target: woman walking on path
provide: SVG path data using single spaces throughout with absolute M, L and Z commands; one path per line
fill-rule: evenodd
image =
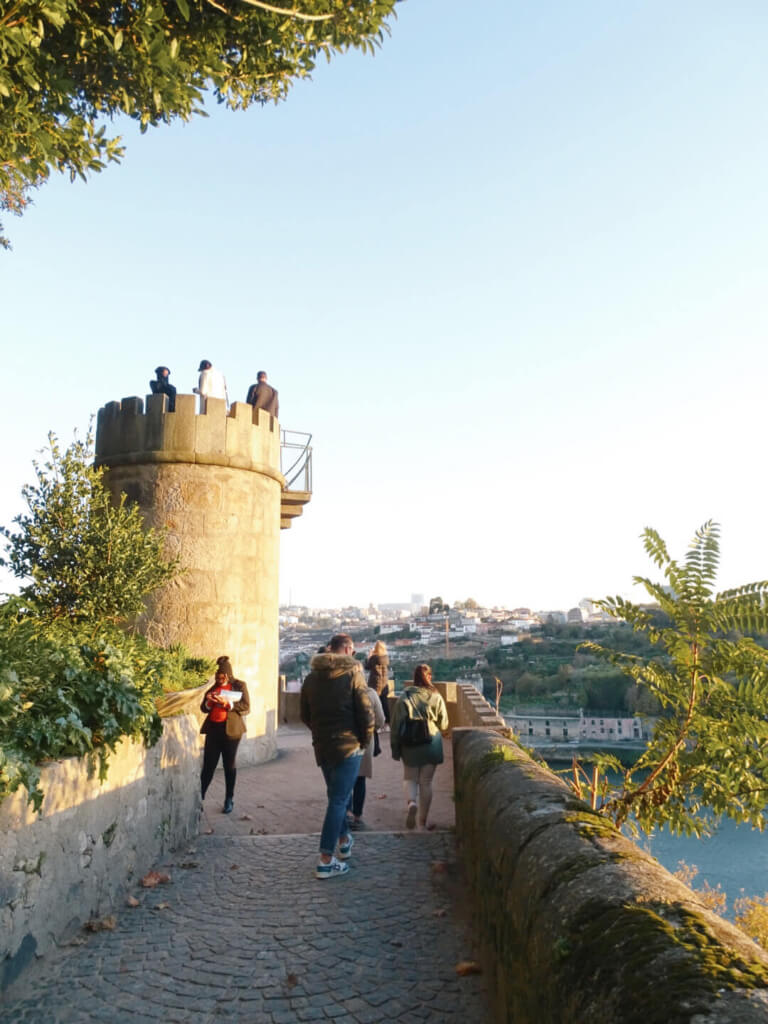
M 382 705 L 385 721 L 388 725 L 390 718 L 390 714 L 388 698 L 389 686 L 388 678 L 389 668 L 389 660 L 386 645 L 379 639 L 370 651 L 368 657 L 364 663 L 365 670 L 369 672 L 368 683 L 369 688 L 373 689 L 379 697 Z
M 420 828 L 425 830 L 432 799 L 432 781 L 437 765 L 443 762 L 442 733 L 449 729 L 449 720 L 445 702 L 432 682 L 432 670 L 427 664 L 419 664 L 415 670 L 413 684 L 407 687 L 393 709 L 391 721 L 391 749 L 393 759 L 404 761 L 404 786 L 407 803 L 406 828 L 414 829 L 417 813 Z
M 348 810 L 351 810 L 352 816 L 349 826 L 353 831 L 358 830 L 362 827 L 362 816 L 366 793 L 366 779 L 372 778 L 373 770 L 375 732 L 366 747 L 361 760 L 359 772 L 353 789 Z M 374 715 L 374 729 L 379 730 L 383 728 L 385 720 L 381 702 L 375 690 L 370 685 L 367 691 Z M 382 748 L 378 747 L 379 753 Z
M 250 711 L 249 696 L 246 684 L 234 678 L 232 668 L 228 656 L 217 658 L 217 666 L 213 685 L 205 692 L 200 709 L 207 714 L 200 731 L 205 737 L 205 741 L 201 774 L 201 794 L 204 799 L 220 757 L 223 761 L 225 780 L 225 801 L 222 812 L 228 814 L 233 810 L 233 800 L 236 776 L 236 753 L 241 738 L 246 730 L 243 718 Z

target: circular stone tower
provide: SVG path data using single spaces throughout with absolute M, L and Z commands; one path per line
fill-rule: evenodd
M 150 640 L 164 646 L 181 643 L 195 654 L 211 657 L 229 654 L 236 676 L 248 682 L 252 709 L 247 721 L 249 738 L 263 737 L 259 759 L 273 754 L 277 717 L 278 671 L 278 578 L 281 496 L 285 483 L 280 471 L 280 428 L 274 417 L 245 403 L 234 403 L 228 414 L 224 399 L 208 399 L 205 413 L 197 414 L 194 395 L 176 395 L 175 412 L 167 412 L 165 395 L 151 395 L 146 399 L 128 398 L 105 405 L 97 415 L 96 464 L 107 468 L 104 481 L 115 496 L 123 492 L 141 507 L 147 525 L 167 530 L 167 554 L 179 557 L 184 572 L 150 597 L 140 628 Z

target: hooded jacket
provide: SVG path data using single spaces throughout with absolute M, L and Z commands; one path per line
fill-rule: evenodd
M 365 669 L 369 671 L 368 685 L 375 690 L 377 694 L 381 695 L 388 683 L 389 659 L 388 655 L 373 654 L 365 661 L 364 665 Z
M 351 754 L 366 748 L 373 735 L 374 715 L 360 663 L 351 655 L 327 653 L 315 655 L 310 664 L 311 671 L 304 680 L 300 698 L 300 711 L 302 720 L 311 730 L 317 765 L 335 765 Z

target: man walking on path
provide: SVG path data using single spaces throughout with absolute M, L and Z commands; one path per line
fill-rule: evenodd
M 329 653 L 317 654 L 312 658 L 311 669 L 302 686 L 300 703 L 302 720 L 311 730 L 316 762 L 320 767 L 326 782 L 328 803 L 320 837 L 320 860 L 316 868 L 316 875 L 320 880 L 346 874 L 354 840 L 347 827 L 346 808 L 357 777 L 363 753 L 373 735 L 374 717 L 361 665 L 354 657 L 354 643 L 347 634 L 339 634 L 330 639 Z
M 279 418 L 279 406 L 277 390 L 267 383 L 267 373 L 262 370 L 257 373 L 257 383 L 250 386 L 247 396 L 246 402 L 258 409 L 263 409 L 275 418 Z
M 206 401 L 207 397 L 216 398 L 223 398 L 228 404 L 228 398 L 225 378 L 222 372 L 212 366 L 211 362 L 207 360 L 201 360 L 199 367 L 199 386 L 192 391 L 200 396 L 200 412 L 204 413 L 206 409 Z

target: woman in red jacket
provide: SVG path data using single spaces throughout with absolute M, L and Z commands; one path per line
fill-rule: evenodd
M 236 774 L 235 766 L 237 747 L 246 730 L 243 716 L 247 715 L 250 708 L 248 691 L 245 683 L 234 678 L 229 657 L 218 657 L 214 683 L 206 692 L 201 703 L 201 710 L 208 713 L 200 730 L 205 736 L 205 740 L 201 778 L 201 793 L 204 798 L 220 757 L 223 761 L 226 788 L 223 813 L 232 813 Z

